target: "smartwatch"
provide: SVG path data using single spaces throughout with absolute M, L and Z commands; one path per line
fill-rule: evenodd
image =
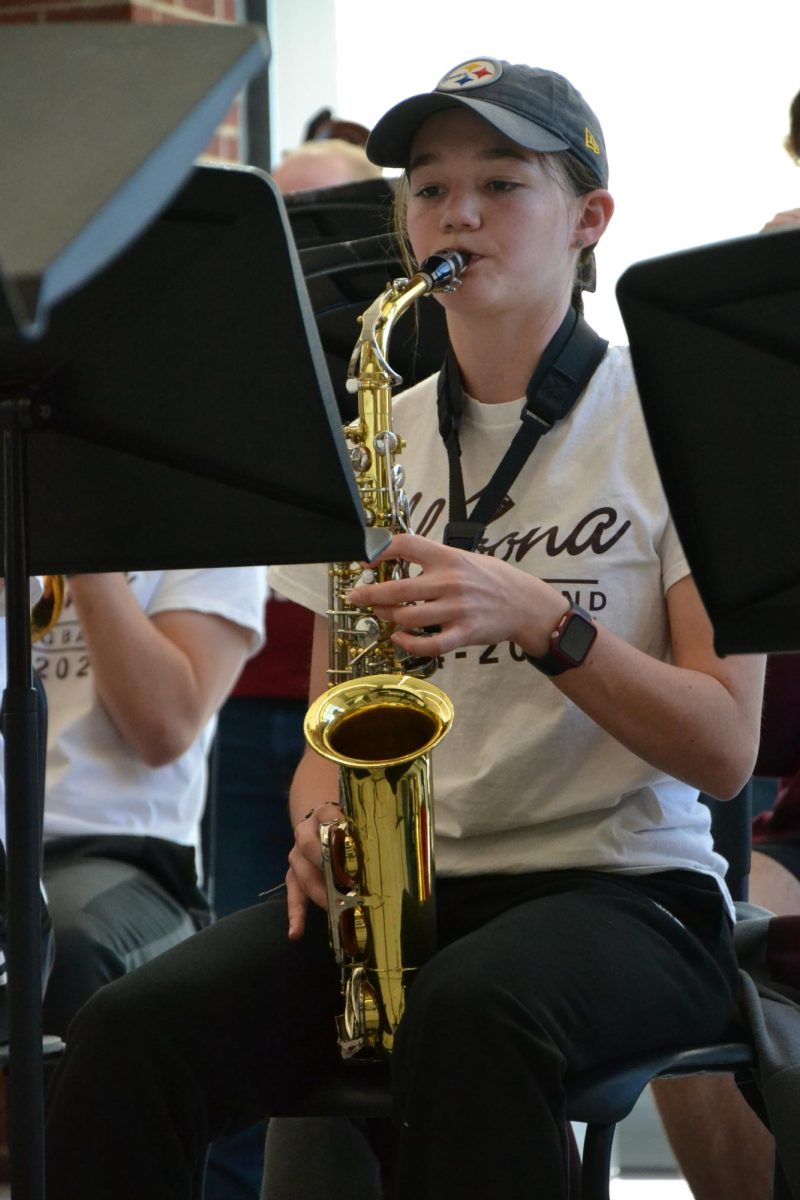
M 577 605 L 573 605 L 564 615 L 551 635 L 549 651 L 543 656 L 538 658 L 526 653 L 525 657 L 533 666 L 548 676 L 556 676 L 583 663 L 597 635 L 597 627 L 591 616 Z

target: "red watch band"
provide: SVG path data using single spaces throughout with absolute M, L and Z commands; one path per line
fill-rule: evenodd
M 597 635 L 597 627 L 592 617 L 577 605 L 573 605 L 562 617 L 551 635 L 549 651 L 540 658 L 526 654 L 527 660 L 536 668 L 551 677 L 578 666 L 584 661 Z

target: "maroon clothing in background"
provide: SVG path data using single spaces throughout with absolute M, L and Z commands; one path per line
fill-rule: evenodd
M 795 774 L 800 768 L 800 654 L 768 654 L 762 718 L 762 731 L 760 748 L 754 771 L 755 776 L 774 777 L 786 777 Z
M 772 979 L 779 983 L 787 985 L 800 992 L 800 916 L 774 916 L 769 923 L 767 931 L 766 957 Z
M 754 775 L 780 778 L 775 807 L 758 815 L 753 821 L 753 842 L 800 841 L 800 654 L 769 654 L 767 669 L 762 721 L 762 737 Z
M 308 700 L 309 675 L 313 622 L 313 613 L 303 607 L 272 594 L 266 605 L 267 642 L 261 651 L 247 662 L 233 691 L 233 695 L 249 697 L 271 697 Z
M 800 842 L 800 771 L 791 777 L 780 779 L 776 802 L 772 809 L 759 814 L 754 819 L 752 829 L 753 846 L 757 848 L 759 843 L 783 841 Z

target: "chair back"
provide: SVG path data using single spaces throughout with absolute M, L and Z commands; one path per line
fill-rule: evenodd
M 217 837 L 217 806 L 218 762 L 217 739 L 215 734 L 207 755 L 207 777 L 205 803 L 201 820 L 200 835 L 201 860 L 203 867 L 203 880 L 201 889 L 213 914 L 214 911 Z

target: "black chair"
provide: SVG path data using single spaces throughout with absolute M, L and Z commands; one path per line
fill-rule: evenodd
M 211 913 L 211 919 L 215 918 L 215 890 L 217 839 L 217 800 L 219 771 L 216 733 L 207 753 L 207 775 L 205 800 L 200 828 L 200 851 L 203 870 L 203 878 L 201 889 L 207 900 Z
M 609 1200 L 609 1177 L 613 1139 L 617 1124 L 629 1114 L 650 1081 L 655 1078 L 706 1073 L 733 1073 L 747 1078 L 754 1064 L 752 1047 L 740 1029 L 718 1043 L 650 1054 L 602 1067 L 567 1081 L 567 1119 L 587 1125 L 582 1153 L 581 1200 Z M 354 1119 L 388 1118 L 392 1113 L 388 1071 L 383 1065 L 342 1063 L 318 1081 L 311 1091 L 273 1116 L 298 1117 L 348 1117 Z M 751 820 L 750 784 L 735 799 L 722 803 L 703 796 L 711 811 L 715 845 L 728 861 L 727 882 L 734 900 L 746 900 L 750 858 Z

